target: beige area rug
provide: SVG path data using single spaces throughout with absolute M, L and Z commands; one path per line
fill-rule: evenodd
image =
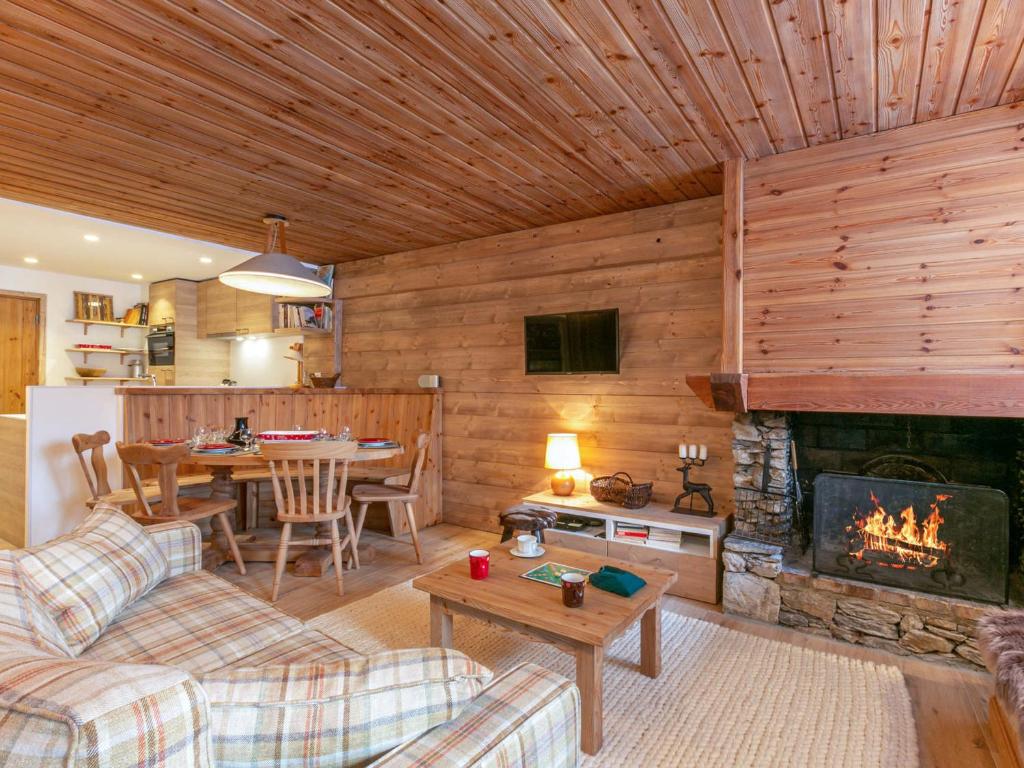
M 605 744 L 600 754 L 584 760 L 586 768 L 767 767 L 792 768 L 915 768 L 918 764 L 917 738 L 910 700 L 901 672 L 896 667 L 861 661 L 762 638 L 699 620 L 663 612 L 663 673 L 654 681 L 639 673 L 639 626 L 635 627 L 614 643 L 606 657 L 604 688 Z M 429 597 L 407 582 L 313 619 L 310 625 L 361 653 L 429 644 Z M 574 678 L 574 658 L 554 648 L 468 618 L 455 617 L 455 647 L 499 673 L 527 660 Z

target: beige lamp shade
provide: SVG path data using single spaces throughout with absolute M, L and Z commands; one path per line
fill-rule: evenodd
M 295 297 L 312 298 L 329 296 L 333 290 L 311 270 L 292 256 L 278 252 L 266 252 L 258 255 L 230 269 L 219 275 L 220 282 L 234 288 L 256 293 Z
M 318 298 L 330 296 L 333 289 L 312 270 L 293 257 L 287 254 L 285 240 L 285 228 L 288 224 L 287 219 L 279 214 L 268 214 L 262 220 L 268 227 L 265 251 L 219 275 L 220 282 L 233 288 L 255 293 L 301 298 Z
M 569 433 L 554 433 L 548 435 L 545 462 L 545 468 L 560 470 L 574 470 L 581 468 L 581 463 L 577 435 Z

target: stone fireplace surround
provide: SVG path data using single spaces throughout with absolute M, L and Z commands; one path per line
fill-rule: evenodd
M 791 544 L 770 544 L 730 535 L 724 542 L 723 608 L 727 612 L 897 654 L 974 667 L 984 666 L 977 645 L 977 620 L 994 606 L 812 573 L 811 551 L 800 546 L 807 541 L 796 510 Z M 790 444 L 795 437 L 800 447 L 800 475 L 806 485 L 822 468 L 855 471 L 868 458 L 901 449 L 916 456 L 924 454 L 952 480 L 1003 487 L 1013 483 L 1016 471 L 1014 423 L 983 424 L 984 446 L 973 444 L 974 451 L 963 450 L 974 439 L 962 425 L 935 418 L 833 414 L 799 414 L 759 411 L 737 415 L 733 425 L 734 483 L 739 488 L 761 488 L 765 445 L 771 446 L 770 489 L 777 491 L 792 488 Z M 737 513 L 736 529 L 746 524 Z

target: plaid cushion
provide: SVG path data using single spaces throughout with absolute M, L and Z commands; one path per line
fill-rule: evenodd
M 167 664 L 184 669 L 195 675 L 219 669 L 282 641 L 303 628 L 300 622 L 209 572 L 200 570 L 169 579 L 122 613 L 95 643 L 82 654 L 83 658 L 121 662 Z
M 72 655 L 60 631 L 50 616 L 44 611 L 24 584 L 14 558 L 14 551 L 0 551 L 0 654 L 11 652 L 25 652 L 33 650 L 53 655 L 68 657 Z
M 152 666 L 122 666 L 65 659 L 16 656 L 12 654 L 0 657 L 0 764 L 27 768 L 69 766 L 92 768 L 179 766 L 211 766 L 207 705 L 201 688 L 182 671 Z
M 455 717 L 478 694 L 491 676 L 488 670 L 457 651 L 435 648 L 394 651 L 338 662 L 224 670 L 204 675 L 201 682 L 211 704 L 215 761 L 218 766 L 336 765 L 345 766 L 360 763 Z
M 88 518 L 70 533 L 39 547 L 15 551 L 16 562 L 23 576 L 60 629 L 72 653 L 77 655 L 94 642 L 119 613 L 163 580 L 169 567 L 166 558 L 140 525 L 115 508 L 99 504 Z
M 274 665 L 295 664 L 326 663 L 339 662 L 355 658 L 361 658 L 362 655 L 315 630 L 305 629 L 298 633 L 274 643 L 263 649 L 232 663 L 228 668 L 235 669 L 242 667 L 258 667 Z
M 146 532 L 163 553 L 168 562 L 167 578 L 199 570 L 202 566 L 202 545 L 200 529 L 195 525 L 185 521 L 163 523 L 144 527 Z
M 471 766 L 475 768 L 503 768 L 507 766 L 543 766 L 547 768 L 575 768 L 580 762 L 579 738 L 581 721 L 579 692 L 575 685 L 561 676 L 533 664 L 522 664 L 499 678 L 471 703 L 459 717 L 430 731 L 419 738 L 406 743 L 372 764 L 374 768 L 441 768 Z

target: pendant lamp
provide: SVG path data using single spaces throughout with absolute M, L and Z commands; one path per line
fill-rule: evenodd
M 266 248 L 264 252 L 220 274 L 219 281 L 236 289 L 257 293 L 292 297 L 313 298 L 329 296 L 333 289 L 312 270 L 305 266 L 297 259 L 286 254 L 285 231 L 288 221 L 283 215 L 269 214 L 261 220 L 268 225 Z

